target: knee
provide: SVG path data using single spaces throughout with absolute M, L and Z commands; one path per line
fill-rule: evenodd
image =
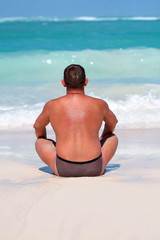
M 117 136 L 113 133 L 111 133 L 110 139 L 111 143 L 115 148 L 116 149 L 117 149 L 118 143 L 119 141 Z
M 118 143 L 118 139 L 117 135 L 114 134 L 115 141 Z
M 43 141 L 43 139 L 37 139 L 35 142 L 35 146 L 36 152 L 38 150 Z
M 36 152 L 39 145 L 39 140 L 38 138 L 35 142 L 35 146 Z
M 118 142 L 119 142 L 118 138 L 115 134 L 113 135 L 114 141 L 116 146 L 118 146 Z

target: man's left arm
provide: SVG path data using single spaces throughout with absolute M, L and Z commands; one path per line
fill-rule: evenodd
M 100 138 L 101 139 L 109 133 L 113 133 L 114 130 L 118 121 L 115 115 L 109 108 L 107 103 L 105 101 L 104 106 L 104 117 L 103 121 L 105 122 L 104 129 Z
M 47 138 L 46 127 L 50 121 L 49 120 L 48 108 L 48 104 L 46 104 L 43 109 L 43 110 L 36 120 L 33 126 L 35 129 L 35 133 L 38 139 L 39 138 L 45 138 L 45 139 Z

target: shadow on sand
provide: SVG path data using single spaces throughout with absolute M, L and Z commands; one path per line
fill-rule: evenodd
M 47 166 L 45 166 L 38 169 L 40 170 L 47 173 L 54 175 L 53 171 Z
M 105 170 L 104 174 L 108 172 L 114 171 L 118 169 L 120 166 L 120 164 L 108 164 Z M 48 166 L 44 166 L 44 167 L 39 168 L 39 170 L 44 171 L 42 172 L 48 173 L 54 175 L 52 171 Z
M 104 174 L 108 172 L 114 171 L 118 169 L 119 167 L 120 169 L 120 164 L 108 164 L 105 169 Z

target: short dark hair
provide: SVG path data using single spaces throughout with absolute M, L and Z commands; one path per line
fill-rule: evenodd
M 85 73 L 85 71 L 83 67 L 79 65 L 73 64 L 71 65 L 69 65 L 64 71 L 64 80 L 67 87 L 74 88 L 79 88 L 84 85 L 86 76 Z

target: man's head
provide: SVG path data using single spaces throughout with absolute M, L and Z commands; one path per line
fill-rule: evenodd
M 84 68 L 79 65 L 73 64 L 71 65 L 69 65 L 64 71 L 64 80 L 66 87 L 72 88 L 74 89 L 83 87 L 85 84 L 86 86 L 85 81 L 86 79 L 85 72 Z

